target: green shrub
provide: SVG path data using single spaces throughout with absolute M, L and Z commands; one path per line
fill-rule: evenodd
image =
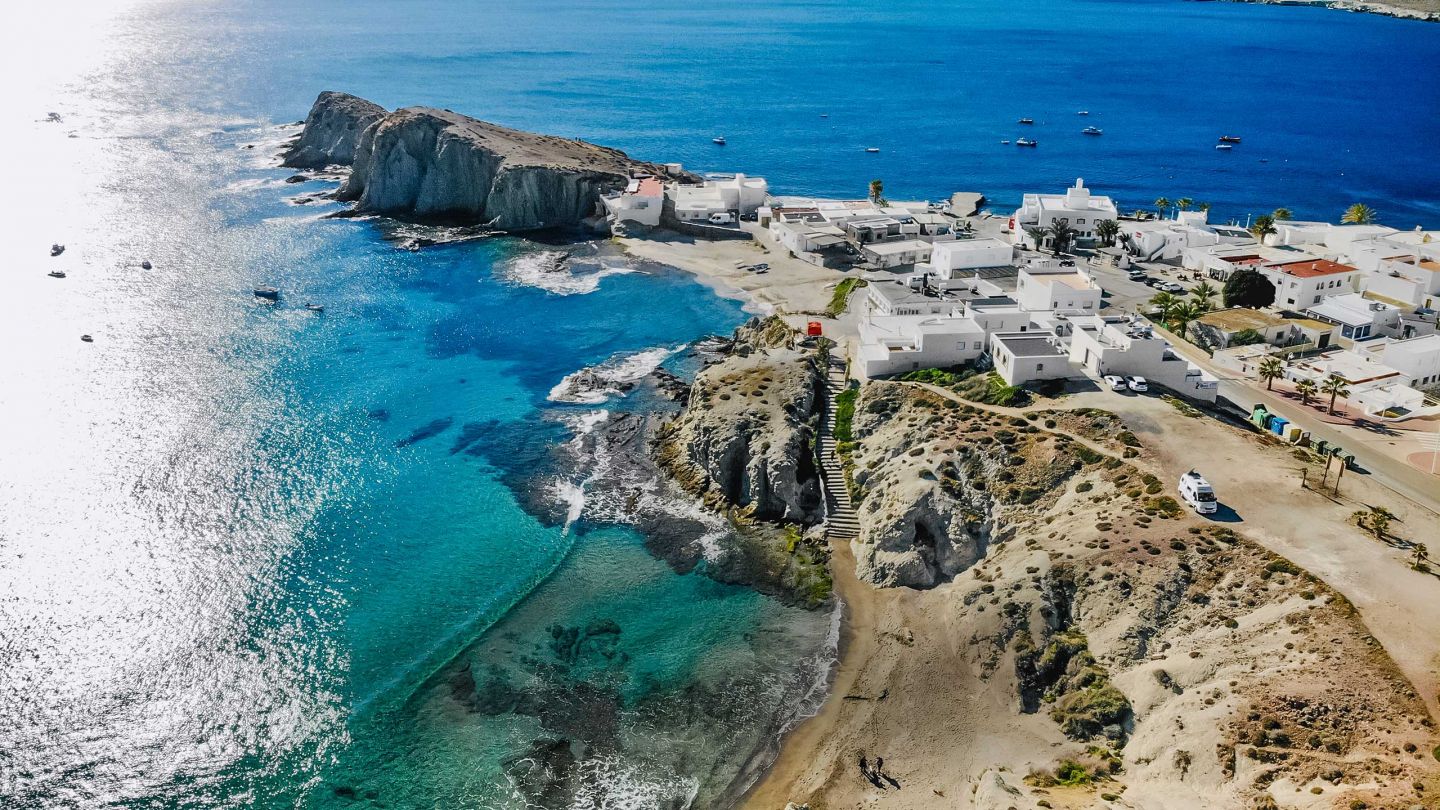
M 856 388 L 849 388 L 836 396 L 836 417 L 834 431 L 834 436 L 837 442 L 853 442 L 853 422 L 856 399 L 860 390 Z
M 1093 490 L 1093 483 L 1088 481 L 1083 481 L 1076 485 L 1076 493 L 1083 493 Z
M 837 284 L 825 313 L 831 317 L 837 317 L 846 310 L 851 292 L 858 287 L 868 286 L 868 282 L 860 278 L 846 278 Z

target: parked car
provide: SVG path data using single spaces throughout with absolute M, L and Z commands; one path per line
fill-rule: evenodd
M 1138 282 L 1145 282 L 1149 280 L 1149 278 L 1145 272 L 1140 270 L 1131 270 L 1128 274 L 1129 281 Z
M 745 214 L 741 215 L 740 220 L 748 222 L 753 222 L 758 220 L 758 212 L 752 212 Z
M 721 225 L 728 225 L 735 223 L 735 218 L 733 214 L 725 212 L 711 214 L 708 221 L 712 224 Z
M 1113 391 L 1124 391 L 1127 387 L 1127 383 L 1124 377 L 1116 375 L 1106 375 L 1103 379 Z
M 1131 376 L 1124 378 L 1129 390 L 1136 392 L 1148 392 L 1148 384 L 1144 377 L 1138 376 Z
M 1173 282 L 1165 282 L 1161 287 L 1164 291 L 1172 293 L 1181 293 L 1185 291 L 1185 288 L 1180 284 Z
M 1154 288 L 1158 290 L 1163 289 L 1168 282 L 1166 282 L 1162 279 L 1153 279 L 1153 278 L 1146 281 L 1147 286 Z

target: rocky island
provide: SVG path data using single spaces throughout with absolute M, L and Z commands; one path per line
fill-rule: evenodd
M 328 165 L 350 166 L 350 173 L 334 198 L 355 203 L 352 214 L 379 214 L 404 221 L 485 227 L 496 231 L 519 232 L 575 226 L 598 214 L 600 194 L 620 188 L 635 174 L 665 174 L 664 166 L 632 159 L 621 151 L 577 140 L 524 132 L 441 109 L 414 106 L 389 112 L 371 102 L 343 92 L 321 92 L 307 117 L 302 132 L 281 157 L 286 166 L 317 169 Z

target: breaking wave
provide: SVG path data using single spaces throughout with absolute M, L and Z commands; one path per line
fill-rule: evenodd
M 651 373 L 667 359 L 685 348 L 683 344 L 672 348 L 657 347 L 637 352 L 619 353 L 596 365 L 582 369 L 567 376 L 549 392 L 548 399 L 553 402 L 580 404 L 599 404 L 626 393 L 633 384 Z
M 611 276 L 639 272 L 636 268 L 609 260 L 600 260 L 597 268 L 571 262 L 569 254 L 563 251 L 538 251 L 517 256 L 499 267 L 501 277 L 515 285 L 533 287 L 558 295 L 588 294 L 596 291 L 602 279 Z

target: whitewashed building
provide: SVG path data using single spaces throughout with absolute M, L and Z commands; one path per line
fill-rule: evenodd
M 1325 259 L 1311 259 L 1264 265 L 1258 268 L 1276 288 L 1275 305 L 1279 307 L 1304 308 L 1320 304 L 1323 298 L 1357 292 L 1360 273 L 1357 268 Z
M 1401 336 L 1402 312 L 1399 307 L 1353 293 L 1324 298 L 1321 303 L 1303 309 L 1307 316 L 1341 327 L 1339 337 L 1347 341 L 1361 341 L 1382 336 Z
M 1118 211 L 1112 199 L 1107 196 L 1094 195 L 1084 186 L 1083 179 L 1077 179 L 1075 185 L 1062 194 L 1025 194 L 1022 200 L 1022 206 L 1013 213 L 1009 226 L 1016 244 L 1024 243 L 1027 228 L 1036 227 L 1047 229 L 1057 221 L 1063 219 L 1076 231 L 1078 241 L 1089 242 L 1095 238 L 1095 223 L 1103 219 L 1118 219 Z
M 674 183 L 667 191 L 676 218 L 682 221 L 707 221 L 712 214 L 723 213 L 745 215 L 757 212 L 760 207 L 764 206 L 768 198 L 768 183 L 764 178 L 747 176 L 743 174 L 725 175 L 718 174 L 707 176 L 701 184 Z
M 1083 311 L 1094 312 L 1099 310 L 1103 291 L 1094 279 L 1072 267 L 1062 266 L 1054 262 L 1031 264 L 1019 271 L 1015 296 L 1021 306 L 1032 312 L 1047 311 Z
M 948 281 L 964 277 L 967 271 L 1013 265 L 1015 258 L 1015 247 L 999 239 L 983 238 L 935 242 L 928 265 L 919 269 L 934 274 L 937 278 Z
M 1428 389 L 1440 386 L 1440 335 L 1432 335 L 1401 340 L 1383 338 L 1356 345 L 1355 352 L 1395 370 L 1406 385 L 1419 389 Z
M 659 225 L 664 204 L 664 186 L 660 179 L 648 176 L 631 179 L 624 190 L 618 193 L 602 197 L 602 201 L 610 217 L 619 222 L 632 222 L 652 227 Z

